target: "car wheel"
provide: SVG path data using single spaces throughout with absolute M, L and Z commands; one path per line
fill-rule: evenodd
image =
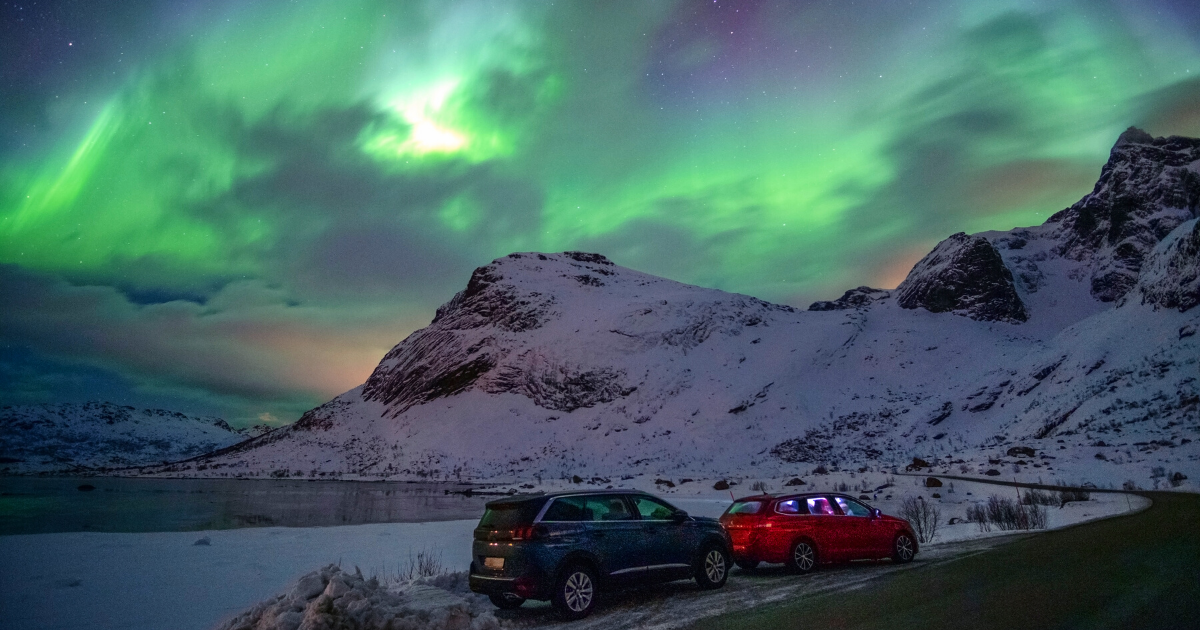
M 896 536 L 893 547 L 893 561 L 900 563 L 906 563 L 911 561 L 915 555 L 915 543 L 911 536 L 906 533 L 902 533 Z
M 790 569 L 801 574 L 808 573 L 814 570 L 817 565 L 817 553 L 815 548 L 807 540 L 799 540 L 793 544 L 787 563 Z
M 567 620 L 581 619 L 589 615 L 595 607 L 597 595 L 597 587 L 595 573 L 585 565 L 574 565 L 563 571 L 555 585 L 553 600 L 553 605 L 560 616 Z
M 728 577 L 729 557 L 728 553 L 721 545 L 711 544 L 702 548 L 702 552 L 695 570 L 695 580 L 702 589 L 715 589 L 724 585 Z
M 760 563 L 759 561 L 745 560 L 735 560 L 736 565 L 744 571 L 752 571 L 756 569 Z
M 511 593 L 505 593 L 501 594 L 490 594 L 489 599 L 498 609 L 507 610 L 515 609 L 521 606 L 527 600 Z

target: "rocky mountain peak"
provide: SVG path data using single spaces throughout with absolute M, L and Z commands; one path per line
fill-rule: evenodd
M 895 290 L 898 305 L 907 309 L 924 308 L 934 313 L 951 312 L 982 321 L 1003 321 L 1015 323 L 1028 321 L 1028 314 L 1013 284 L 1013 277 L 996 248 L 986 238 L 957 233 L 942 241 L 912 269 L 907 277 Z
M 1118 138 L 1114 146 L 1114 150 L 1129 144 L 1153 144 L 1154 138 L 1148 133 L 1134 126 L 1129 126 Z
M 1089 289 L 1095 298 L 1107 302 L 1119 300 L 1135 285 L 1143 263 L 1151 250 L 1181 223 L 1196 217 L 1200 204 L 1200 140 L 1175 136 L 1154 138 L 1142 130 L 1132 127 L 1122 133 L 1112 150 L 1093 191 L 1072 206 L 1050 217 L 1046 224 L 1058 224 L 1056 253 L 1070 259 L 1087 262 L 1091 268 Z
M 600 254 L 570 251 L 558 254 L 513 253 L 474 270 L 466 288 L 438 309 L 431 325 L 412 334 L 389 352 L 364 385 L 363 399 L 385 404 L 395 416 L 415 405 L 476 388 L 498 392 L 534 388 L 547 407 L 568 409 L 618 397 L 632 390 L 615 373 L 557 364 L 521 351 L 533 332 L 562 317 L 558 309 L 559 295 L 571 295 L 573 303 L 596 292 L 621 291 L 636 286 L 668 281 L 620 268 Z M 540 376 L 529 376 L 535 370 Z

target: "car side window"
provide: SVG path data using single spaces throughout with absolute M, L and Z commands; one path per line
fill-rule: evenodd
M 845 515 L 861 517 L 866 517 L 870 515 L 870 510 L 861 504 L 855 501 L 841 497 L 834 497 L 842 511 Z
M 592 520 L 591 514 L 589 514 L 585 506 L 585 501 L 583 497 L 561 497 L 554 500 L 543 516 L 542 521 L 561 522 L 572 522 Z
M 632 520 L 636 517 L 631 513 L 625 501 L 619 495 L 601 495 L 585 497 L 585 511 L 591 511 L 591 521 L 611 521 Z
M 807 502 L 803 502 L 798 499 L 791 499 L 778 502 L 776 508 L 776 513 L 791 515 L 808 514 L 809 512 Z
M 837 515 L 828 499 L 824 497 L 811 497 L 806 500 L 809 513 L 816 515 Z
M 643 520 L 669 520 L 675 512 L 675 509 L 653 498 L 644 496 L 633 496 L 631 498 L 640 516 Z

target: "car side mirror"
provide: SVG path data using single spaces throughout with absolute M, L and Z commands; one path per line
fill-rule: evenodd
M 676 510 L 672 515 L 672 520 L 677 523 L 681 523 L 688 520 L 689 516 L 687 512 L 682 510 Z
M 872 509 L 871 514 L 872 518 L 877 519 L 881 518 L 881 510 L 877 508 L 873 508 L 875 509 Z

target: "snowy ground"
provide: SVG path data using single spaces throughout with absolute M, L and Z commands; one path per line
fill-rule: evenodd
M 322 528 L 270 528 L 172 533 L 71 533 L 0 537 L 0 593 L 4 593 L 3 627 L 15 629 L 206 629 L 228 621 L 259 603 L 293 590 L 298 579 L 332 563 L 353 574 L 357 566 L 367 578 L 374 575 L 395 586 L 395 579 L 421 551 L 435 554 L 447 571 L 462 571 L 468 566 L 473 520 L 428 523 L 381 524 Z M 707 594 L 682 595 L 677 605 L 655 600 L 654 609 L 671 609 L 670 619 L 692 618 L 699 612 L 684 613 L 676 607 L 694 605 L 711 614 L 732 606 L 847 584 L 892 568 L 888 562 L 858 572 L 856 566 L 799 584 L 780 574 L 776 579 L 734 576 L 724 593 L 714 599 Z M 870 501 L 888 513 L 896 513 L 902 496 L 919 494 L 941 506 L 943 519 L 965 516 L 966 506 L 991 494 L 1016 495 L 1014 489 L 967 482 L 954 482 L 956 487 L 926 488 L 915 485 L 925 478 L 896 476 L 892 487 L 870 493 L 878 498 Z M 1146 500 L 1119 494 L 1094 493 L 1090 502 L 1049 509 L 1049 525 L 1057 527 L 1144 507 Z M 658 487 L 675 504 L 695 515 L 716 516 L 729 504 L 729 494 L 695 482 L 669 489 L 650 480 L 627 480 L 626 485 Z M 935 544 L 925 547 L 920 559 L 952 557 L 990 543 L 972 541 L 1002 533 L 981 534 L 974 524 L 944 526 Z M 650 613 L 629 602 L 600 615 L 594 623 L 634 622 Z M 830 490 L 840 483 L 864 482 L 862 474 L 833 473 L 800 490 Z M 501 625 L 537 625 L 550 618 L 535 606 L 517 616 L 501 615 Z M 424 590 L 410 592 L 406 597 L 443 597 L 447 607 L 463 606 L 463 595 L 418 585 Z M 735 495 L 751 494 L 748 482 L 734 487 Z M 767 480 L 770 490 L 781 491 L 781 480 Z M 681 584 L 664 589 L 690 593 L 688 584 Z M 886 477 L 868 483 L 882 486 Z

